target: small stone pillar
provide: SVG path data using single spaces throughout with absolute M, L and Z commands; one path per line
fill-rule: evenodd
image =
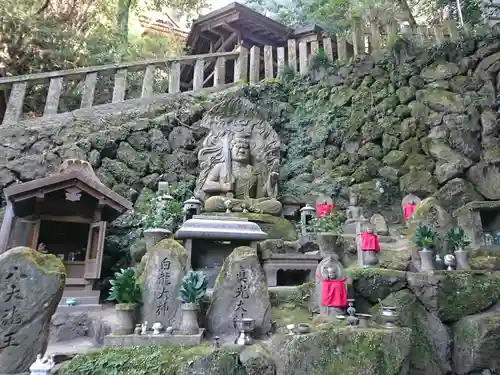
M 307 205 L 300 209 L 301 215 L 301 223 L 300 221 L 301 227 L 301 232 L 302 236 L 306 236 L 307 234 L 307 226 L 309 222 L 312 218 L 314 218 L 316 210 L 315 208 L 308 204 L 305 204 Z
M 202 202 L 194 197 L 189 198 L 191 199 L 186 200 L 183 204 L 183 211 L 184 213 L 183 222 L 185 222 L 190 219 L 195 215 L 200 215 L 201 211 Z

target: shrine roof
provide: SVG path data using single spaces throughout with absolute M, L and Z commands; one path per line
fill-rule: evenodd
M 115 217 L 132 208 L 132 203 L 103 184 L 97 177 L 89 164 L 85 162 L 72 159 L 63 163 L 58 172 L 46 177 L 8 187 L 4 191 L 5 197 L 14 204 L 31 199 L 43 199 L 45 194 L 74 187 L 97 199 L 101 205 L 106 206 L 115 213 L 109 216 Z

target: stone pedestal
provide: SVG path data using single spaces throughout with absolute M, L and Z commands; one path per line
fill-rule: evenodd
M 162 333 L 158 335 L 149 334 L 143 335 L 115 335 L 111 334 L 104 337 L 104 346 L 109 347 L 127 347 L 136 346 L 165 345 L 194 346 L 200 345 L 204 334 L 205 329 L 200 329 L 197 334 L 191 335 L 172 334 Z

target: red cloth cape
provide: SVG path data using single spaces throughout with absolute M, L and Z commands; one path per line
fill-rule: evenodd
M 380 250 L 380 248 L 377 235 L 367 232 L 362 232 L 361 235 L 361 250 L 366 251 L 374 251 L 378 253 Z
M 403 210 L 404 220 L 407 221 L 412 214 L 416 207 L 416 205 L 414 204 L 406 204 L 403 206 Z
M 333 204 L 324 203 L 322 204 L 316 204 L 316 213 L 318 217 L 321 217 L 325 215 L 326 214 L 332 214 Z
M 345 285 L 345 281 L 348 279 L 345 277 L 341 280 L 321 280 L 321 306 L 331 307 L 344 308 L 348 306 L 347 299 L 347 295 Z

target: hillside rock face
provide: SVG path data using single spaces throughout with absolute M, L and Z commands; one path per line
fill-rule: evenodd
M 73 157 L 89 160 L 104 184 L 135 202 L 162 180 L 175 184 L 180 181 L 194 183 L 199 170 L 197 152 L 207 132 L 203 124 L 209 121 L 216 121 L 215 114 L 230 117 L 247 108 L 246 117 L 264 115 L 280 136 L 283 149 L 281 163 L 281 194 L 311 199 L 320 194 L 339 193 L 338 206 L 345 205 L 347 187 L 357 192 L 366 210 L 384 213 L 389 222 L 401 221 L 400 196 L 411 192 L 423 198 L 434 194 L 449 212 L 472 200 L 500 200 L 500 131 L 497 98 L 500 87 L 500 48 L 495 39 L 463 40 L 460 45 L 445 44 L 396 65 L 390 56 L 376 61 L 369 58 L 335 70 L 318 82 L 308 78 L 289 82 L 271 82 L 251 87 L 245 87 L 223 95 L 178 98 L 170 103 L 156 104 L 110 116 L 96 110 L 90 115 L 67 116 L 62 120 L 33 120 L 0 129 L 0 186 L 5 187 L 19 181 L 26 181 L 49 174 L 66 158 Z M 120 249 L 123 245 L 118 238 L 107 241 Z M 377 188 L 376 182 L 382 183 L 384 192 Z

